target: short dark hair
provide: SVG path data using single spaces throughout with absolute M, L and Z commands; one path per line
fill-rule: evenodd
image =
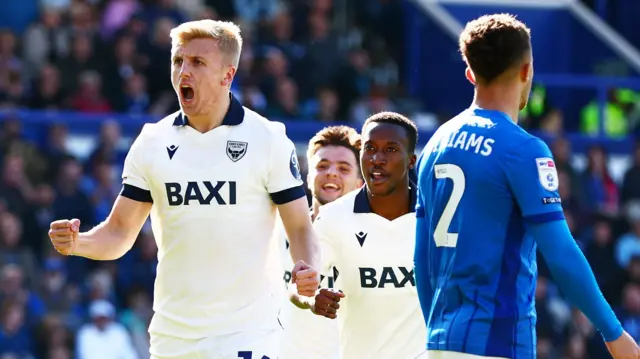
M 361 137 L 355 129 L 347 126 L 330 126 L 322 129 L 311 138 L 308 145 L 307 156 L 308 159 L 312 157 L 321 148 L 328 146 L 337 146 L 344 147 L 350 150 L 354 153 L 356 159 L 356 163 L 359 163 L 358 159 L 361 146 Z
M 519 63 L 531 50 L 531 44 L 530 29 L 511 14 L 494 14 L 482 16 L 466 24 L 459 38 L 459 46 L 463 59 L 471 69 L 478 80 L 482 83 L 489 84 L 506 71 Z
M 402 127 L 406 132 L 409 139 L 409 151 L 414 154 L 418 138 L 418 131 L 417 127 L 413 121 L 406 117 L 398 113 L 392 112 L 381 112 L 371 116 L 367 119 L 363 125 L 362 130 L 363 134 L 366 127 L 371 123 L 384 123 L 396 125 Z

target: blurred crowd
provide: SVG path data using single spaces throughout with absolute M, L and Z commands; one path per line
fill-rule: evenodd
M 152 292 L 157 260 L 157 248 L 149 227 L 144 227 L 133 249 L 120 260 L 109 262 L 97 262 L 75 257 L 61 257 L 51 248 L 47 237 L 48 223 L 57 218 L 80 218 L 83 231 L 105 219 L 120 189 L 120 175 L 125 151 L 117 150 L 121 135 L 116 122 L 104 122 L 97 146 L 86 161 L 81 162 L 67 152 L 68 134 L 66 125 L 53 125 L 49 130 L 46 145 L 37 145 L 24 139 L 19 120 L 8 120 L 3 123 L 0 132 L 0 153 L 2 157 L 0 175 L 0 359 L 46 358 L 53 359 L 148 358 L 148 336 L 146 331 L 151 315 Z M 619 183 L 613 180 L 607 167 L 607 154 L 600 146 L 589 149 L 586 169 L 580 172 L 575 169 L 570 142 L 560 138 L 551 144 L 559 172 L 561 197 L 570 228 L 592 267 L 605 296 L 615 309 L 625 328 L 631 335 L 640 341 L 640 144 L 635 151 L 633 164 Z M 543 258 L 539 257 L 540 276 L 536 293 L 538 316 L 539 358 L 558 359 L 606 358 L 608 354 L 600 336 L 581 313 L 572 309 L 563 299 L 561 293 L 550 277 Z M 306 179 L 306 162 L 301 158 L 301 168 Z
M 608 155 L 603 148 L 596 146 L 590 148 L 587 153 L 587 165 L 584 171 L 578 172 L 573 165 L 571 146 L 569 142 L 561 138 L 554 141 L 551 146 L 559 173 L 561 198 L 569 227 L 590 264 L 606 299 L 611 304 L 626 330 L 640 342 L 640 145 L 636 146 L 631 167 L 625 173 L 621 183 L 614 181 L 608 167 Z M 600 335 L 582 313 L 567 305 L 545 266 L 544 258 L 538 255 L 539 276 L 536 292 L 536 306 L 538 313 L 538 358 L 584 359 L 589 358 L 609 358 L 608 353 Z
M 9 28 L 0 30 L 0 107 L 27 107 L 31 109 L 67 109 L 84 112 L 103 113 L 108 112 L 165 114 L 173 112 L 177 105 L 169 77 L 170 40 L 168 34 L 171 28 L 186 20 L 206 18 L 232 20 L 241 25 L 244 43 L 239 70 L 232 89 L 245 105 L 271 118 L 286 119 L 315 119 L 328 122 L 339 120 L 362 119 L 371 111 L 395 108 L 395 99 L 403 99 L 399 75 L 403 42 L 387 40 L 402 37 L 401 1 L 394 0 L 334 2 L 330 0 L 291 1 L 269 0 L 85 0 L 40 0 L 40 17 L 21 34 Z
M 241 23 L 245 44 L 233 91 L 248 106 L 274 119 L 333 121 L 359 121 L 379 110 L 405 110 L 416 106 L 404 96 L 401 80 L 402 54 L 402 26 L 400 0 L 355 0 L 344 2 L 325 0 L 293 1 L 259 0 L 86 0 L 40 0 L 40 16 L 26 29 L 0 29 L 0 107 L 81 111 L 167 114 L 178 107 L 169 80 L 169 30 L 182 21 L 200 18 L 229 19 Z M 59 256 L 49 245 L 47 230 L 52 219 L 79 218 L 84 231 L 105 219 L 120 189 L 120 175 L 126 150 L 121 149 L 122 136 L 117 122 L 104 122 L 94 149 L 85 161 L 70 155 L 69 130 L 64 124 L 51 124 L 45 140 L 37 143 L 26 140 L 20 120 L 5 119 L 0 128 L 0 359 L 79 359 L 148 358 L 148 339 L 146 331 L 151 315 L 152 292 L 157 260 L 155 241 L 149 227 L 144 227 L 132 251 L 116 262 L 95 262 L 80 258 Z M 629 333 L 640 341 L 640 147 L 635 151 L 633 164 L 621 181 L 614 181 L 607 168 L 607 153 L 599 146 L 589 149 L 586 171 L 575 170 L 570 143 L 560 138 L 551 143 L 560 173 L 562 199 L 571 230 L 595 271 L 599 284 Z M 539 317 L 539 358 L 582 359 L 607 357 L 600 337 L 583 315 L 568 306 L 539 258 L 540 277 L 536 294 Z M 551 110 L 539 128 L 558 135 L 558 113 Z

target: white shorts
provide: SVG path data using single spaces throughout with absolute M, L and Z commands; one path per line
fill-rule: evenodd
M 415 359 L 504 359 L 506 358 L 489 357 L 485 356 L 481 356 L 464 353 L 449 351 L 427 350 Z
M 215 336 L 197 340 L 183 339 L 166 336 L 151 334 L 150 349 L 151 359 L 277 359 L 278 356 L 281 330 L 272 330 L 270 331 L 244 332 L 226 335 Z

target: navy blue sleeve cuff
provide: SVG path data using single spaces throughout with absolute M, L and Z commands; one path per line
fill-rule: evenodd
M 529 224 L 540 224 L 565 219 L 564 213 L 561 211 L 555 211 L 557 212 L 552 212 L 535 215 L 528 216 L 524 217 L 525 222 Z
M 285 190 L 270 194 L 272 200 L 276 205 L 280 205 L 285 204 L 306 196 L 306 193 L 302 185 L 301 186 L 293 187 Z
M 150 191 L 139 188 L 128 184 L 124 184 L 122 189 L 120 193 L 121 196 L 140 202 L 144 202 L 153 203 L 153 200 Z

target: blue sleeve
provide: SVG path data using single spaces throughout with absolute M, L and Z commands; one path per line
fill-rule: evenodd
M 424 200 L 422 194 L 419 174 L 416 177 L 417 189 L 415 214 L 416 212 L 416 241 L 414 251 L 414 274 L 418 296 L 425 322 L 429 323 L 433 299 L 433 290 L 429 274 L 431 262 L 429 259 L 429 253 L 433 240 L 430 234 L 430 227 L 428 219 L 426 215 Z M 422 155 L 417 167 L 420 171 L 420 162 L 422 162 Z
M 506 170 L 507 182 L 527 223 L 542 223 L 564 218 L 560 197 L 558 192 L 559 180 L 553 157 L 547 145 L 538 138 L 532 138 L 519 146 L 516 150 L 506 156 L 504 163 Z
M 564 220 L 555 221 L 530 225 L 527 230 L 534 237 L 552 275 L 565 297 L 586 315 L 600 332 L 605 341 L 612 341 L 620 337 L 624 329 L 611 308 L 604 298 L 598 286 L 594 275 L 586 259 L 572 236 L 567 224 Z

